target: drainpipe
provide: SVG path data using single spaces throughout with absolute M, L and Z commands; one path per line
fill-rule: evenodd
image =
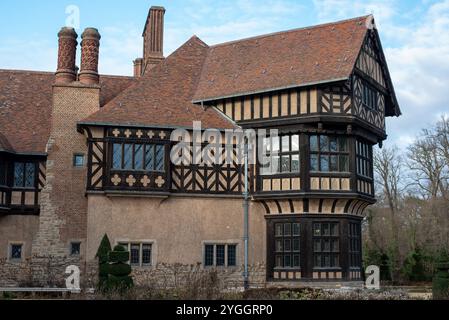
M 248 139 L 245 135 L 244 142 L 244 190 L 243 194 L 244 200 L 243 204 L 244 214 L 244 234 L 243 238 L 244 242 L 244 271 L 243 275 L 244 281 L 244 289 L 247 290 L 249 289 L 249 282 L 248 259 L 248 252 L 249 244 L 248 246 L 249 238 L 249 201 L 248 178 L 248 160 L 249 150 L 248 143 Z

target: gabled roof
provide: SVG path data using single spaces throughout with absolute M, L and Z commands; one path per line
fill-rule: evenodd
M 235 124 L 212 108 L 204 108 L 199 105 L 204 102 L 231 97 L 308 85 L 346 80 L 351 76 L 366 36 L 373 20 L 371 14 L 343 21 L 260 36 L 221 44 L 209 47 L 195 35 L 165 60 L 136 81 L 135 85 L 124 91 L 102 109 L 84 120 L 80 124 L 96 124 L 175 127 L 192 127 L 193 121 L 202 121 L 203 127 L 224 128 L 233 128 Z
M 52 86 L 54 82 L 54 73 L 46 72 L 25 71 L 13 70 L 0 70 L 0 132 L 9 143 L 12 149 L 18 153 L 44 153 L 47 142 L 50 134 L 51 118 L 52 96 Z M 128 87 L 134 79 L 129 77 L 101 76 L 101 103 L 104 104 L 108 102 L 121 91 Z
M 261 92 L 346 79 L 351 75 L 367 31 L 367 21 L 373 17 L 369 15 L 342 21 L 260 36 L 221 44 L 210 47 L 193 100 L 197 102 Z
M 208 46 L 194 35 L 184 44 L 162 62 L 137 80 L 135 84 L 120 94 L 100 110 L 84 120 L 79 124 L 106 124 L 142 126 L 155 126 L 173 128 L 192 128 L 193 121 L 201 121 L 202 128 L 215 128 L 220 129 L 235 128 L 234 124 L 217 111 L 211 108 L 205 109 L 191 102 L 194 93 L 197 87 L 203 64 L 208 52 Z

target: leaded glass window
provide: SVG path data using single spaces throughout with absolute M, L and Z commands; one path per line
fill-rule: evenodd
M 123 246 L 129 253 L 129 262 L 132 266 L 141 267 L 152 266 L 152 243 L 128 243 L 120 242 L 119 245 Z
M 160 145 L 158 145 L 156 146 L 156 150 L 155 167 L 156 171 L 164 171 L 164 159 L 165 153 L 164 146 Z
M 22 258 L 22 251 L 23 245 L 21 244 L 12 244 L 10 247 L 10 259 L 13 260 L 21 260 Z
M 112 170 L 147 171 L 152 171 L 165 172 L 165 145 L 145 144 L 124 144 L 114 143 L 112 150 Z
M 261 169 L 261 174 L 266 175 L 288 173 L 300 173 L 299 141 L 299 137 L 298 133 L 293 135 L 273 136 L 272 137 L 264 138 L 263 142 L 264 154 L 265 159 Z
M 340 137 L 321 135 L 319 136 L 313 135 L 309 137 L 310 155 L 310 171 L 319 172 L 349 172 L 349 152 L 347 144 L 347 139 L 344 137 Z
M 14 187 L 19 188 L 34 188 L 35 186 L 36 163 L 27 163 L 18 162 L 14 163 Z
M 349 257 L 350 267 L 356 267 L 360 268 L 361 266 L 361 235 L 360 224 L 356 223 L 349 223 L 348 229 L 349 232 L 348 236 L 349 248 Z
M 372 146 L 366 143 L 359 140 L 357 140 L 356 143 L 357 166 L 357 174 L 364 177 L 373 178 L 372 161 Z
M 313 223 L 313 239 L 314 261 L 314 268 L 332 268 L 339 267 L 340 239 L 339 223 L 324 223 Z
M 300 223 L 283 222 L 275 223 L 275 268 L 286 269 L 293 268 L 297 269 L 300 268 Z
M 232 267 L 237 265 L 237 245 L 233 244 L 206 244 L 204 247 L 204 266 L 209 267 L 215 266 L 218 267 Z

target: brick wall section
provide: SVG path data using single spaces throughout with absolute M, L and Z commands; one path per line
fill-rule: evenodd
M 74 82 L 70 85 L 54 85 L 53 90 L 53 102 L 51 134 L 47 146 L 48 157 L 47 162 L 47 180 L 41 196 L 41 209 L 38 234 L 33 242 L 32 254 L 33 273 L 37 281 L 42 275 L 40 257 L 47 257 L 62 258 L 68 255 L 70 240 L 86 242 L 87 214 L 87 200 L 85 196 L 86 176 L 86 168 L 73 168 L 73 153 L 79 153 L 88 154 L 84 135 L 76 132 L 76 123 L 99 110 L 99 88 L 84 86 Z M 82 249 L 86 246 L 82 245 Z

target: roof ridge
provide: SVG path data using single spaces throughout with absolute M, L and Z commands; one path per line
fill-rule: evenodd
M 10 69 L 0 69 L 0 72 L 4 72 L 25 73 L 45 74 L 47 75 L 50 74 L 54 74 L 54 72 L 47 71 L 29 70 Z
M 294 32 L 302 30 L 316 29 L 330 26 L 349 22 L 358 20 L 372 16 L 372 14 L 367 14 L 369 15 L 365 15 L 347 19 L 337 21 L 318 24 L 316 25 L 297 28 L 281 31 L 274 32 L 266 34 L 255 36 L 234 40 L 229 41 L 209 46 L 211 50 L 217 47 L 225 46 L 241 42 L 265 38 L 278 35 L 283 34 Z
M 0 69 L 0 72 L 7 73 L 28 73 L 44 75 L 54 75 L 55 73 L 56 72 L 46 71 L 33 70 L 15 69 Z M 115 78 L 122 78 L 133 79 L 134 77 L 132 76 L 120 75 L 100 74 L 100 77 Z

